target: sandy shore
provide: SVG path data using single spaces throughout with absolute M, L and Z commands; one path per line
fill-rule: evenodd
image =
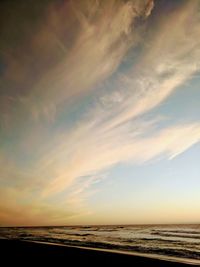
M 145 266 L 164 267 L 171 266 L 177 267 L 192 266 L 187 264 L 182 263 L 170 262 L 162 260 L 130 255 L 94 250 L 69 247 L 39 243 L 21 241 L 13 240 L 0 240 L 1 261 L 7 263 L 5 266 L 12 263 L 18 266 L 28 266 L 31 264 L 36 264 L 40 267 L 40 264 L 50 265 L 54 265 L 59 266 L 58 264 L 62 265 L 71 266 L 75 264 L 81 265 L 87 264 L 87 266 L 99 266 L 96 264 L 102 264 L 104 267 L 109 265 L 114 266 L 120 264 L 123 266 L 134 266 L 141 267 Z

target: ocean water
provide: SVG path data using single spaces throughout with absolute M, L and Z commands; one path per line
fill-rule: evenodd
M 47 227 L 22 227 L 0 228 L 0 238 L 13 239 L 54 243 L 77 246 L 97 248 L 121 251 L 136 254 L 141 254 L 152 257 L 162 258 L 170 260 L 177 260 L 182 262 L 195 263 L 200 266 L 200 225 L 116 225 L 112 226 L 69 226 Z

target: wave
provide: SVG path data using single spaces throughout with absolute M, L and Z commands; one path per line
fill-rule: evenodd
M 200 235 L 196 236 L 198 235 L 184 234 L 172 233 L 168 232 L 170 233 L 166 232 L 154 232 L 153 235 L 157 235 L 165 237 L 176 237 L 185 238 L 200 239 Z
M 200 230 L 186 229 L 188 230 L 163 230 L 157 231 L 159 230 L 153 230 L 151 231 L 152 233 L 157 232 L 161 232 L 172 233 L 176 233 L 191 234 L 195 234 L 193 235 L 199 234 L 200 236 Z

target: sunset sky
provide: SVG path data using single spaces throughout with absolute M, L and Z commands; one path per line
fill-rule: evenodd
M 98 0 L 42 0 L 24 0 L 14 1 L 0 1 L 0 171 L 0 226 L 25 225 L 119 224 L 174 223 L 200 223 L 200 56 L 200 0 L 194 0 Z

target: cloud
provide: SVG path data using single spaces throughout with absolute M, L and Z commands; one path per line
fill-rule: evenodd
M 151 8 L 148 3 L 150 1 L 139 1 L 129 2 L 110 0 L 112 1 L 98 1 L 92 6 L 90 1 L 85 1 L 83 7 L 80 1 L 70 3 L 67 13 L 72 12 L 77 19 L 79 31 L 71 47 L 67 53 L 63 62 L 51 71 L 47 73 L 35 87 L 32 97 L 36 99 L 38 94 L 42 101 L 42 111 L 44 115 L 51 112 L 53 105 L 57 106 L 64 103 L 70 98 L 82 95 L 93 89 L 98 84 L 110 76 L 117 68 L 130 47 L 132 47 L 138 43 L 139 34 L 134 25 L 137 18 L 150 14 Z M 36 110 L 40 112 L 41 108 L 36 105 Z M 37 104 L 37 99 L 33 102 Z M 65 23 L 69 24 L 68 19 Z
M 189 124 L 185 123 L 164 129 L 153 136 L 143 137 L 141 136 L 152 129 L 148 127 L 148 124 L 139 117 L 157 107 L 179 87 L 192 77 L 199 69 L 200 49 L 199 42 L 196 35 L 200 28 L 200 22 L 198 18 L 198 11 L 197 7 L 200 3 L 196 2 L 180 8 L 178 12 L 171 14 L 170 21 L 176 22 L 176 31 L 172 31 L 167 19 L 161 24 L 160 28 L 153 33 L 149 40 L 149 44 L 142 54 L 136 71 L 130 71 L 123 77 L 119 76 L 117 84 L 124 87 L 124 93 L 120 88 L 116 88 L 112 94 L 107 93 L 103 100 L 103 109 L 98 107 L 92 111 L 93 116 L 87 125 L 87 121 L 80 122 L 79 130 L 75 129 L 74 140 L 69 143 L 76 144 L 73 150 L 67 141 L 67 147 L 71 149 L 67 168 L 60 172 L 63 173 L 56 178 L 44 189 L 47 194 L 58 192 L 67 186 L 71 185 L 76 178 L 74 177 L 88 176 L 105 169 L 109 168 L 118 163 L 127 161 L 142 162 L 149 160 L 160 155 L 165 154 L 171 159 L 183 152 L 195 143 L 199 141 L 199 123 L 193 123 Z M 190 36 L 187 36 L 188 22 L 193 16 L 193 30 L 190 31 Z M 158 40 L 161 40 L 164 45 L 160 46 Z M 76 130 L 80 134 L 77 137 Z M 58 151 L 54 154 L 59 155 Z M 81 130 L 83 126 L 83 133 Z
M 42 117 L 51 121 L 55 119 L 56 114 L 62 105 L 71 103 L 72 99 L 79 97 L 94 89 L 94 87 L 112 74 L 118 67 L 127 51 L 138 43 L 139 37 L 139 33 L 135 26 L 137 18 L 146 17 L 150 14 L 152 7 L 150 3 L 146 0 L 129 2 L 112 0 L 110 1 L 78 1 L 67 1 L 60 5 L 53 4 L 49 6 L 43 19 L 35 29 L 36 34 L 27 33 L 28 43 L 24 41 L 22 49 L 12 56 L 6 57 L 7 65 L 7 69 L 4 78 L 8 83 L 9 79 L 25 88 L 17 93 L 15 97 L 16 104 L 15 113 L 11 112 L 3 116 L 6 126 L 9 122 L 8 117 L 15 117 L 16 111 L 24 110 L 30 112 L 33 119 L 37 120 Z M 19 60 L 22 64 L 17 64 Z
M 31 42 L 36 55 L 39 47 L 44 51 L 43 45 L 49 40 L 48 54 L 52 51 L 57 56 L 60 52 L 63 58 L 48 68 L 41 67 L 42 74 L 27 93 L 21 94 L 14 98 L 6 97 L 5 105 L 2 109 L 1 120 L 4 126 L 4 133 L 10 133 L 8 140 L 4 145 L 1 152 L 0 165 L 2 169 L 1 182 L 3 186 L 2 197 L 7 204 L 0 207 L 2 221 L 14 223 L 12 217 L 24 212 L 24 216 L 16 223 L 21 224 L 24 220 L 29 224 L 39 221 L 44 224 L 63 222 L 77 215 L 74 210 L 81 214 L 84 202 L 90 195 L 92 185 L 97 181 L 104 179 L 104 173 L 118 164 L 140 164 L 159 157 L 172 159 L 185 151 L 200 140 L 200 122 L 177 121 L 175 125 L 170 125 L 160 128 L 160 115 L 146 121 L 143 115 L 148 114 L 159 106 L 178 89 L 193 77 L 199 69 L 200 55 L 200 44 L 198 38 L 200 32 L 199 7 L 199 1 L 190 1 L 162 20 L 155 29 L 147 31 L 145 39 L 139 42 L 140 36 L 140 19 L 150 16 L 154 5 L 153 1 L 110 1 L 78 1 L 68 1 L 60 8 L 50 7 L 45 24 Z M 83 114 L 79 114 L 75 120 L 73 116 L 68 126 L 65 117 L 60 120 L 59 115 L 71 109 L 75 98 L 83 101 L 84 95 L 94 94 L 93 102 Z M 123 65 L 125 58 L 130 48 L 134 49 L 139 43 L 141 48 L 137 58 L 128 69 L 123 71 L 118 67 Z M 108 80 L 114 74 L 115 81 Z M 12 149 L 7 144 L 11 139 Z M 13 194 L 15 201 L 11 198 Z
M 170 15 L 160 23 L 161 25 L 153 32 L 151 31 L 147 38 L 142 54 L 137 62 L 130 71 L 118 79 L 118 89 L 120 93 L 122 87 L 126 94 L 121 105 L 117 105 L 115 112 L 119 112 L 114 121 L 112 117 L 112 127 L 116 126 L 127 121 L 143 114 L 158 106 L 178 88 L 193 77 L 200 69 L 200 43 L 198 38 L 196 38 L 200 33 L 199 6 L 199 1 L 193 1 L 195 2 L 185 4 L 178 10 Z
M 131 135 L 129 131 L 123 133 L 124 129 L 115 129 L 112 131 L 102 133 L 102 127 L 98 132 L 98 129 L 93 129 L 89 132 L 82 134 L 77 141 L 76 137 L 71 144 L 68 143 L 67 148 L 63 145 L 62 149 L 54 150 L 55 156 L 51 163 L 45 167 L 49 170 L 55 170 L 55 166 L 59 166 L 58 174 L 52 178 L 52 181 L 46 185 L 43 193 L 46 196 L 50 196 L 53 194 L 58 193 L 73 185 L 77 178 L 91 176 L 95 178 L 98 173 L 106 170 L 119 163 L 140 164 L 159 156 L 166 155 L 166 157 L 170 159 L 182 153 L 200 140 L 200 124 L 183 124 L 161 130 L 161 131 L 151 136 L 145 137 Z M 69 160 L 63 161 L 63 156 L 67 150 L 69 154 L 68 159 Z M 147 128 L 145 126 L 142 130 L 140 127 L 141 134 L 145 134 Z M 49 161 L 48 154 L 46 161 Z M 72 145 L 77 143 L 77 146 Z

